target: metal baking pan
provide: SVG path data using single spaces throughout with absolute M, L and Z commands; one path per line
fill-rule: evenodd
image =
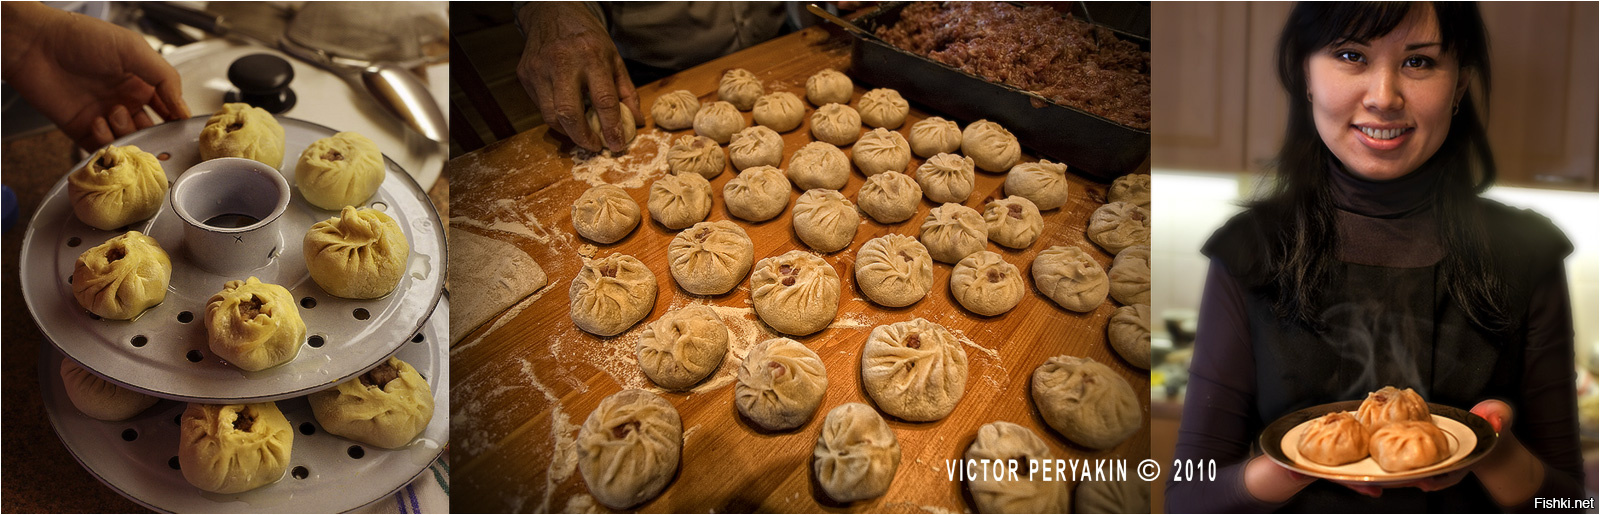
M 877 28 L 895 25 L 908 2 L 890 2 L 844 25 L 855 40 L 849 74 L 865 82 L 898 90 L 904 97 L 969 123 L 981 119 L 998 122 L 1016 135 L 1023 145 L 1043 156 L 1066 163 L 1079 174 L 1105 181 L 1133 171 L 1149 158 L 1151 132 L 1125 126 L 1105 118 L 1054 102 L 1038 94 L 1009 85 L 996 83 L 896 47 L 874 36 Z M 1142 16 L 1144 27 L 1113 27 L 1102 24 L 1123 40 L 1133 42 L 1148 52 L 1149 40 L 1132 33 L 1148 33 L 1148 16 Z M 1108 8 L 1130 10 L 1142 8 L 1136 4 L 1120 4 Z M 1139 20 L 1137 12 L 1116 18 Z

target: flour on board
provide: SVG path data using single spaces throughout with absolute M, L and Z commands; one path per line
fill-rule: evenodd
M 619 156 L 613 154 L 608 150 L 595 153 L 580 149 L 574 153 L 572 175 L 574 179 L 585 182 L 593 186 L 612 184 L 625 188 L 639 188 L 645 185 L 646 181 L 662 175 L 668 171 L 667 157 L 671 144 L 672 133 L 651 130 L 638 133 L 630 145 L 627 153 Z
M 528 383 L 540 392 L 551 404 L 551 438 L 553 445 L 546 471 L 545 486 L 540 512 L 546 513 L 550 512 L 550 503 L 557 485 L 571 476 L 577 466 L 576 436 L 579 426 L 572 424 L 564 412 L 563 407 L 558 397 L 538 379 L 531 362 L 524 360 L 521 365 L 521 370 Z

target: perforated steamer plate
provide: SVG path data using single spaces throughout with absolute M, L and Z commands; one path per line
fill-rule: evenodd
M 296 119 L 278 117 L 286 135 L 286 153 L 281 171 L 292 188 L 289 206 L 274 227 L 280 243 L 269 266 L 232 276 L 217 275 L 200 268 L 184 247 L 183 223 L 171 206 L 170 192 L 156 216 L 115 231 L 101 231 L 80 222 L 72 211 L 64 177 L 49 193 L 28 227 L 21 256 L 22 291 L 33 317 L 56 348 L 94 373 L 134 390 L 168 399 L 205 402 L 257 402 L 301 396 L 337 384 L 377 365 L 416 333 L 442 297 L 446 247 L 440 221 L 423 188 L 386 156 L 387 177 L 367 206 L 384 211 L 399 223 L 411 247 L 406 273 L 394 292 L 380 299 L 361 301 L 337 298 L 324 292 L 309 276 L 302 252 L 302 239 L 312 224 L 339 214 L 308 204 L 295 187 L 295 166 L 302 151 L 317 140 L 334 135 L 336 130 Z M 253 276 L 286 287 L 300 303 L 299 311 L 307 326 L 307 338 L 293 362 L 258 372 L 246 372 L 220 360 L 208 349 L 204 318 L 206 302 L 229 281 Z M 69 282 L 78 255 L 131 228 L 155 238 L 172 259 L 173 271 L 165 300 L 132 321 L 100 320 L 75 302 Z M 152 127 L 117 140 L 114 145 L 134 145 L 159 157 L 170 182 L 199 161 L 198 136 L 208 117 L 203 116 Z
M 434 415 L 426 429 L 409 446 L 393 450 L 373 447 L 327 433 L 316 421 L 304 396 L 276 402 L 295 431 L 288 472 L 275 483 L 240 494 L 212 494 L 191 486 L 176 467 L 180 429 L 177 423 L 187 403 L 164 400 L 128 421 L 106 422 L 89 418 L 77 410 L 66 395 L 59 371 L 62 355 L 45 348 L 40 354 L 39 375 L 45 409 L 56 432 L 75 459 L 103 483 L 125 497 L 151 509 L 170 512 L 235 513 L 246 512 L 321 513 L 350 511 L 384 498 L 413 481 L 438 457 L 448 437 L 449 391 L 447 305 L 442 300 L 436 313 L 422 329 L 420 341 L 407 340 L 395 356 L 413 365 L 430 383 L 435 401 Z M 351 448 L 360 448 L 360 458 L 354 457 Z

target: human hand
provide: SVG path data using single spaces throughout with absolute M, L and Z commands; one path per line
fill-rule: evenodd
M 165 121 L 188 118 L 191 112 L 182 97 L 181 79 L 174 68 L 132 31 L 97 19 L 53 9 L 34 2 L 4 2 L 4 80 L 83 148 L 91 150 L 107 145 L 115 139 L 155 124 L 145 109 L 147 105 Z
M 1275 503 L 1287 501 L 1317 479 L 1288 469 L 1273 461 L 1264 454 L 1250 460 L 1245 466 L 1244 477 L 1246 490 L 1254 497 L 1264 502 Z
M 626 151 L 620 109 L 632 109 L 633 120 L 641 120 L 639 102 L 624 64 L 605 28 L 584 6 L 576 2 L 530 2 L 518 13 L 528 37 L 517 70 L 520 82 L 539 107 L 542 118 L 555 130 L 566 135 L 578 146 L 594 151 L 604 146 L 615 152 Z M 591 105 L 597 114 L 602 135 L 591 134 L 586 118 L 582 95 L 587 90 Z

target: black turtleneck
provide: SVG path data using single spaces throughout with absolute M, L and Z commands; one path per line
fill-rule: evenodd
M 1427 166 L 1399 178 L 1383 181 L 1368 180 L 1350 172 L 1337 163 L 1331 163 L 1329 173 L 1339 232 L 1339 260 L 1347 263 L 1398 268 L 1416 268 L 1435 265 L 1444 257 L 1445 249 L 1440 240 L 1435 205 L 1435 196 L 1442 173 L 1438 167 Z

